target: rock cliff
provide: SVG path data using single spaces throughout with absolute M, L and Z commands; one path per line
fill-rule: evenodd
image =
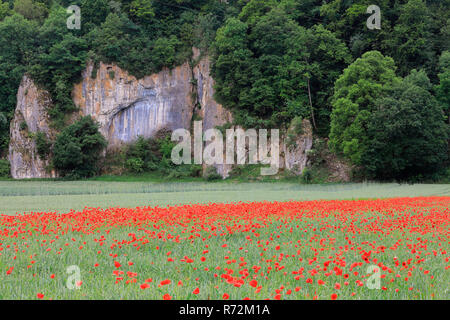
M 114 149 L 136 140 L 139 135 L 149 139 L 162 129 L 172 130 L 182 128 L 190 130 L 193 118 L 202 118 L 203 131 L 232 122 L 232 114 L 214 100 L 214 81 L 210 74 L 210 62 L 208 57 L 200 58 L 200 52 L 194 49 L 194 59 L 198 62 L 192 67 L 188 62 L 171 70 L 166 69 L 158 73 L 138 79 L 115 65 L 101 63 L 97 66 L 90 62 L 82 75 L 82 81 L 75 85 L 72 93 L 73 101 L 79 108 L 80 115 L 91 115 L 100 125 L 100 131 L 108 141 L 108 149 Z M 48 170 L 49 160 L 40 159 L 33 136 L 39 131 L 43 132 L 48 139 L 54 139 L 55 133 L 50 128 L 46 109 L 52 104 L 48 93 L 36 87 L 30 77 L 24 76 L 17 95 L 17 105 L 14 118 L 11 124 L 10 160 L 13 177 L 17 179 L 54 177 L 55 173 Z M 295 148 L 287 148 L 286 143 L 282 142 L 281 150 L 284 155 L 281 159 L 281 167 L 301 173 L 307 162 L 307 152 L 312 146 L 312 131 L 308 129 L 302 136 L 296 137 Z M 215 165 L 217 172 L 226 178 L 232 169 L 232 165 Z
M 296 174 L 300 175 L 306 167 L 308 163 L 308 151 L 312 149 L 313 143 L 313 136 L 312 127 L 310 121 L 306 119 L 304 119 L 301 124 L 301 133 L 297 134 L 294 133 L 292 137 L 289 137 L 289 133 L 296 130 L 291 126 L 288 130 L 288 137 L 283 140 L 281 149 L 284 154 L 284 168 L 290 170 Z
M 47 159 L 41 159 L 37 151 L 35 137 L 38 132 L 44 133 L 47 139 L 52 139 L 55 133 L 50 129 L 47 109 L 51 104 L 51 99 L 49 93 L 36 87 L 33 81 L 26 75 L 23 78 L 17 93 L 17 104 L 14 117 L 11 123 L 10 131 L 9 159 L 11 166 L 11 174 L 14 179 L 41 178 L 49 178 L 57 175 L 48 168 L 50 161 Z
M 93 64 L 89 64 L 83 75 L 83 81 L 75 86 L 73 92 L 73 100 L 80 109 L 81 115 L 89 115 L 99 122 L 101 132 L 109 143 L 109 148 L 114 148 L 123 143 L 133 142 L 139 136 L 149 138 L 162 129 L 174 130 L 180 128 L 189 129 L 193 111 L 191 99 L 191 69 L 187 63 L 172 70 L 164 70 L 157 74 L 150 75 L 138 80 L 117 66 L 100 63 L 99 67 L 94 78 Z

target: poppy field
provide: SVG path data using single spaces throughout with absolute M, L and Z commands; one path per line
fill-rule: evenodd
M 0 215 L 0 299 L 40 299 L 44 300 L 75 299 L 242 300 L 285 299 L 338 300 L 361 299 L 450 299 L 450 197 L 418 197 L 369 200 L 352 200 L 264 202 L 220 204 L 216 203 L 159 207 L 115 208 L 104 209 L 92 208 L 60 214 L 55 212 L 37 212 L 12 216 Z

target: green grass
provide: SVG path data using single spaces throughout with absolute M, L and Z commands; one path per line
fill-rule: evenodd
M 409 185 L 368 183 L 350 184 L 304 185 L 296 183 L 278 182 L 264 182 L 242 183 L 221 181 L 212 183 L 202 182 L 145 182 L 93 181 L 0 181 L 0 214 L 13 214 L 27 212 L 57 211 L 62 213 L 72 210 L 81 210 L 85 207 L 105 208 L 114 207 L 161 206 L 194 203 L 253 201 L 279 201 L 329 199 L 355 199 L 426 196 L 450 196 L 450 185 L 424 184 Z
M 36 299 L 37 293 L 43 293 L 46 299 L 159 299 L 168 292 L 174 299 L 206 299 L 221 300 L 224 293 L 228 293 L 231 299 L 240 299 L 247 297 L 254 299 L 273 298 L 277 289 L 284 285 L 283 299 L 330 299 L 331 293 L 338 293 L 340 299 L 448 299 L 448 272 L 444 271 L 445 263 L 442 256 L 427 256 L 424 262 L 417 266 L 412 275 L 408 275 L 408 269 L 404 270 L 394 267 L 393 258 L 397 257 L 401 263 L 415 256 L 407 246 L 417 243 L 415 232 L 409 240 L 410 234 L 401 232 L 381 236 L 373 233 L 362 233 L 352 237 L 353 246 L 362 248 L 342 252 L 335 256 L 348 262 L 344 273 L 350 273 L 349 285 L 345 285 L 342 276 L 332 275 L 326 278 L 323 274 L 313 277 L 307 272 L 316 266 L 307 262 L 315 257 L 312 247 L 322 248 L 317 264 L 325 261 L 323 257 L 337 253 L 338 247 L 348 244 L 348 234 L 345 228 L 338 228 L 331 235 L 337 244 L 319 246 L 317 239 L 328 239 L 331 229 L 323 228 L 324 224 L 338 225 L 342 224 L 331 217 L 327 219 L 314 219 L 294 220 L 287 224 L 275 220 L 257 231 L 261 235 L 257 238 L 249 231 L 208 238 L 209 233 L 198 230 L 207 240 L 203 242 L 201 237 L 179 243 L 150 236 L 150 243 L 130 242 L 130 233 L 135 233 L 137 238 L 149 236 L 140 228 L 124 227 L 106 232 L 105 227 L 92 234 L 73 232 L 57 236 L 53 234 L 26 236 L 25 240 L 10 238 L 2 239 L 4 248 L 0 262 L 0 299 Z M 356 286 L 355 280 L 366 274 L 368 263 L 349 271 L 349 263 L 361 261 L 360 250 L 373 250 L 372 243 L 390 248 L 400 239 L 404 240 L 397 249 L 371 255 L 394 269 L 381 283 L 388 291 L 369 289 L 365 286 Z M 241 288 L 225 283 L 220 277 L 214 277 L 214 273 L 220 275 L 226 273 L 226 268 L 233 268 L 233 277 L 239 277 L 238 269 L 248 268 L 251 276 Z M 73 265 L 79 267 L 82 284 L 80 290 L 69 290 L 66 286 L 69 275 L 66 268 Z M 420 237 L 427 245 L 423 253 L 441 249 L 435 236 L 429 233 Z M 258 285 L 263 286 L 259 294 L 247 283 L 255 273 L 251 266 L 261 266 L 262 276 L 258 271 Z M 128 270 L 137 273 L 137 283 L 126 284 Z M 295 280 L 292 271 L 305 267 L 304 278 Z M 123 271 L 123 280 L 116 284 L 113 270 Z M 153 279 L 148 289 L 143 290 L 139 287 L 148 277 Z M 353 226 L 363 229 L 370 221 L 357 220 Z M 157 286 L 163 279 L 171 279 L 173 283 L 161 287 Z M 195 263 L 180 262 L 184 255 L 194 259 Z M 177 234 L 176 230 L 161 224 L 161 229 Z M 420 266 L 424 270 L 431 270 L 431 274 L 426 276 L 416 268 Z M 16 266 L 10 276 L 4 272 L 12 266 Z M 281 252 L 292 257 L 278 260 Z M 317 284 L 318 278 L 327 282 L 322 287 Z M 123 265 L 118 269 L 114 268 L 114 260 Z M 305 283 L 308 277 L 314 278 L 314 284 Z M 336 282 L 343 286 L 340 290 L 333 289 Z M 247 265 L 238 267 L 243 256 Z M 176 261 L 168 262 L 168 251 Z M 197 287 L 201 290 L 199 296 L 192 293 Z M 296 232 L 290 233 L 286 226 L 292 226 Z M 278 263 L 285 268 L 281 271 L 276 270 Z M 255 239 L 251 242 L 245 238 L 249 235 Z M 200 262 L 201 255 L 206 257 L 205 262 Z M 286 294 L 287 289 L 293 290 L 291 295 Z M 263 245 L 257 245 L 256 240 L 261 240 Z M 237 260 L 231 264 L 226 263 L 232 259 Z M 209 252 L 204 254 L 206 243 Z M 352 273 L 356 271 L 360 274 L 356 277 Z M 178 287 L 178 281 L 182 281 L 183 285 Z M 297 287 L 302 288 L 297 292 L 293 289 Z M 300 226 L 305 232 L 297 231 Z M 118 257 L 110 257 L 114 252 Z M 297 240 L 303 244 L 297 246 Z M 133 244 L 139 245 L 139 250 Z M 408 276 L 408 282 L 403 281 Z

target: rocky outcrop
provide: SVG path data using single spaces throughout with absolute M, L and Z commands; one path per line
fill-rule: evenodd
M 210 74 L 210 61 L 208 57 L 204 57 L 194 68 L 193 75 L 196 82 L 198 100 L 200 107 L 198 113 L 202 119 L 203 123 L 203 130 L 207 130 L 233 122 L 232 121 L 232 113 L 214 100 L 214 81 Z
M 40 158 L 38 154 L 35 139 L 37 133 L 40 132 L 44 133 L 48 139 L 52 139 L 54 133 L 49 126 L 49 118 L 47 113 L 47 109 L 51 104 L 51 99 L 49 93 L 36 87 L 34 83 L 28 76 L 24 76 L 17 93 L 17 104 L 14 117 L 11 123 L 10 131 L 9 159 L 11 166 L 11 174 L 14 179 L 39 178 L 50 178 L 56 176 L 55 172 L 49 171 L 48 167 L 51 161 Z
M 311 124 L 309 120 L 305 119 L 301 122 L 301 128 L 296 128 L 292 124 L 288 130 L 286 138 L 283 141 L 281 150 L 284 154 L 284 168 L 298 175 L 302 174 L 308 163 L 308 152 L 312 149 L 313 143 L 313 133 Z M 297 130 L 301 133 L 296 133 Z
M 128 143 L 136 140 L 139 135 L 149 139 L 162 129 L 172 130 L 180 128 L 189 129 L 193 113 L 192 98 L 191 70 L 188 63 L 170 70 L 166 69 L 157 74 L 150 75 L 138 80 L 117 66 L 100 63 L 99 67 L 94 78 L 92 78 L 94 65 L 90 63 L 83 74 L 83 81 L 75 86 L 73 92 L 73 100 L 80 109 L 81 115 L 91 115 L 100 125 L 100 130 L 107 140 L 110 148 L 114 148 L 124 143 Z
M 210 74 L 210 61 L 208 57 L 203 57 L 193 69 L 193 75 L 197 92 L 197 103 L 200 109 L 195 113 L 202 119 L 203 131 L 219 127 L 232 122 L 232 113 L 214 100 L 214 81 Z M 218 165 L 214 165 L 218 174 L 220 174 L 224 179 L 228 177 L 232 169 L 232 165 L 222 164 Z M 200 53 L 198 50 L 194 49 L 194 60 L 199 59 Z M 205 165 L 202 171 L 206 172 L 207 168 Z
M 100 63 L 97 67 L 89 62 L 82 76 L 82 81 L 75 85 L 72 93 L 73 101 L 79 108 L 79 115 L 90 115 L 99 123 L 101 132 L 107 140 L 109 149 L 115 149 L 124 144 L 134 142 L 140 135 L 148 139 L 164 129 L 170 131 L 181 128 L 191 130 L 193 118 L 202 118 L 203 131 L 221 126 L 232 122 L 232 113 L 214 100 L 214 81 L 210 74 L 211 65 L 208 57 L 201 58 L 199 50 L 194 49 L 194 66 L 186 63 L 171 70 L 165 69 L 161 72 L 138 79 L 115 65 Z M 56 133 L 50 129 L 47 109 L 51 103 L 50 94 L 37 88 L 31 79 L 25 76 L 18 91 L 15 115 L 11 125 L 10 159 L 13 177 L 17 179 L 54 177 L 56 173 L 48 171 L 50 160 L 40 159 L 36 149 L 35 136 L 39 131 L 45 133 L 48 140 L 54 140 Z M 307 164 L 307 153 L 312 147 L 312 130 L 309 121 L 305 120 L 302 125 L 303 133 L 295 136 L 289 144 L 282 138 L 280 149 L 281 153 L 281 166 L 300 175 Z M 228 177 L 233 165 L 215 165 L 217 172 L 224 177 Z
M 203 131 L 220 126 L 232 121 L 231 113 L 214 100 L 214 82 L 210 74 L 210 62 L 208 57 L 200 58 L 200 52 L 194 48 L 194 59 L 200 60 L 192 69 L 188 62 L 171 70 L 166 69 L 156 74 L 137 79 L 115 65 L 99 63 L 98 69 L 94 72 L 95 66 L 90 62 L 83 74 L 83 81 L 75 85 L 72 96 L 82 115 L 91 115 L 100 125 L 100 131 L 106 138 L 110 149 L 116 148 L 123 144 L 135 141 L 139 135 L 149 139 L 163 129 L 171 131 L 180 128 L 191 129 L 191 124 L 194 113 L 203 120 Z M 228 176 L 231 166 L 219 165 L 215 169 L 224 177 Z

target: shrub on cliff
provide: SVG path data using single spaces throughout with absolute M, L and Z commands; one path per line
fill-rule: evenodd
M 98 172 L 97 163 L 101 156 L 101 152 L 107 143 L 105 139 L 98 131 L 98 126 L 89 115 L 82 118 L 77 122 L 66 128 L 58 135 L 54 145 L 54 151 L 53 164 L 55 168 L 61 176 L 71 178 L 79 178 L 93 176 Z
M 49 154 L 51 150 L 51 143 L 47 138 L 44 132 L 38 131 L 35 137 L 36 147 L 38 154 L 41 159 L 45 160 Z

